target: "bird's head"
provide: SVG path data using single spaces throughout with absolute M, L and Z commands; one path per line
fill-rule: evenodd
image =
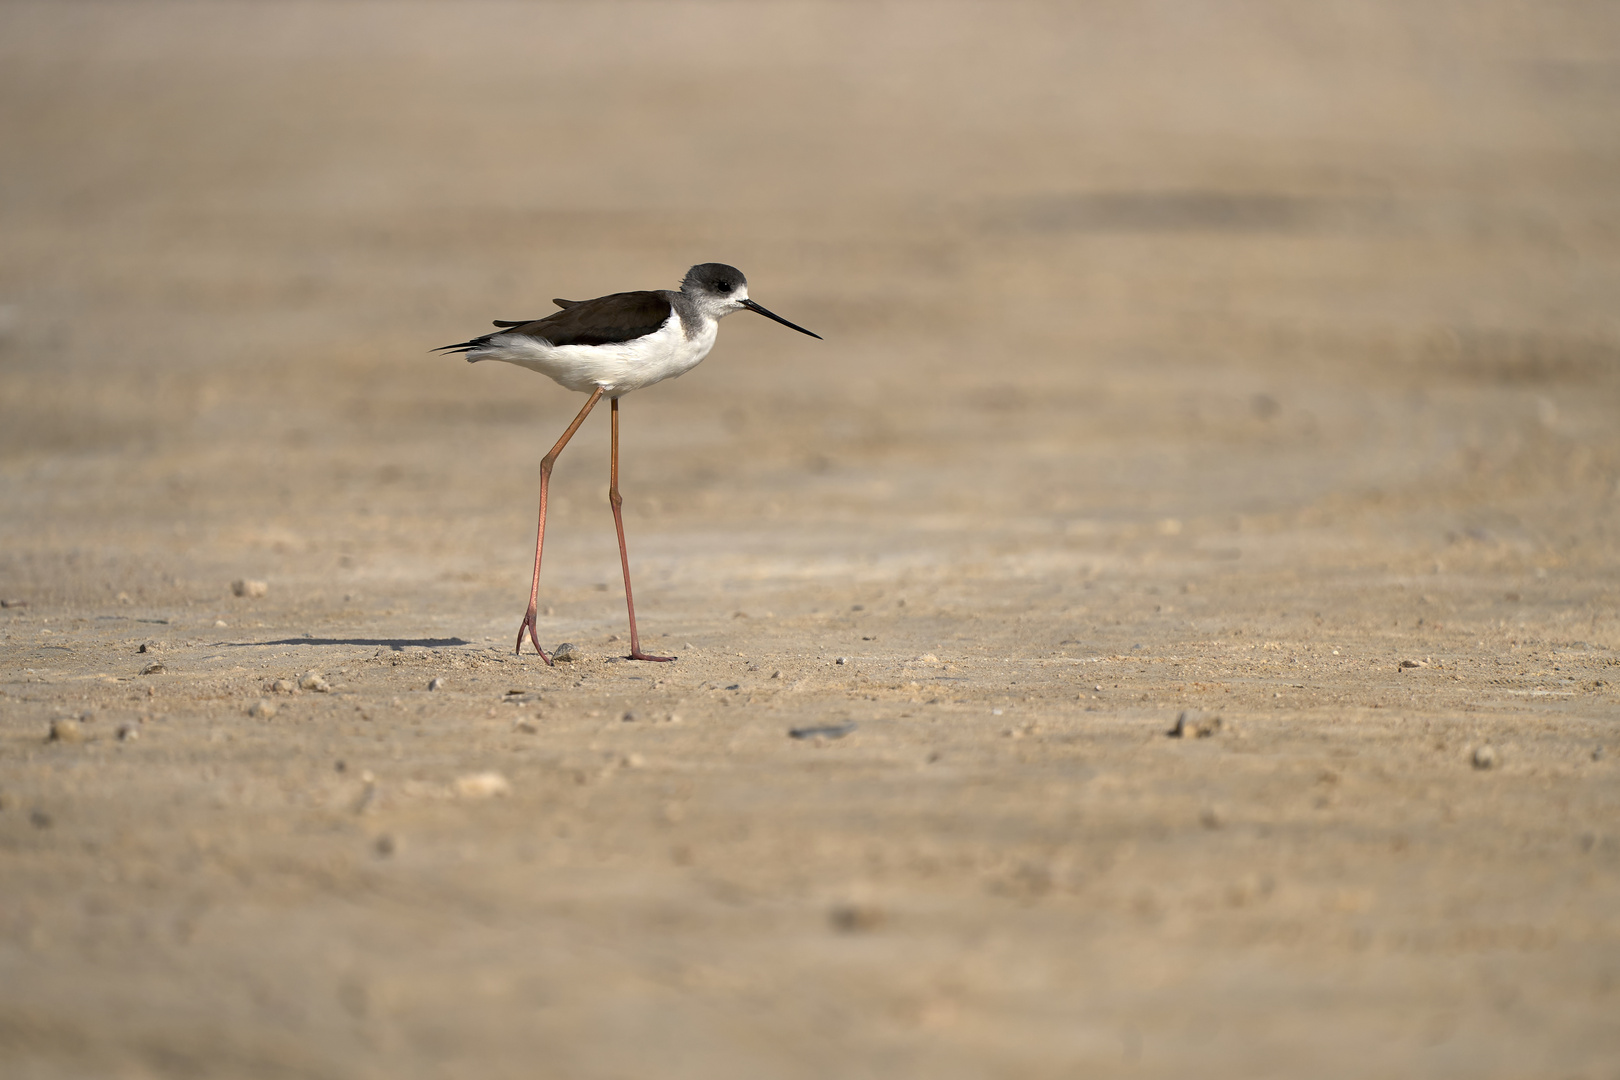
M 717 320 L 736 311 L 746 309 L 756 312 L 799 332 L 820 339 L 818 335 L 776 315 L 749 299 L 746 278 L 741 271 L 727 264 L 705 263 L 693 266 L 682 281 L 682 292 L 692 297 L 702 314 Z

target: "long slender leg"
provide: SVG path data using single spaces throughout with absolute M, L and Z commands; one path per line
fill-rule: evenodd
M 611 430 L 610 485 L 609 498 L 616 525 L 625 585 L 631 643 L 630 660 L 664 662 L 676 660 L 674 656 L 658 656 L 641 653 L 632 594 L 629 565 L 622 518 L 622 498 L 618 489 L 618 457 L 619 401 L 616 397 L 611 399 Z
M 537 636 L 537 600 L 547 508 L 549 480 L 556 459 L 604 393 L 599 386 L 592 393 L 583 407 L 561 437 L 541 462 L 541 482 L 538 525 L 533 580 L 527 611 L 517 635 L 516 653 L 520 654 L 525 631 L 527 631 L 536 651 L 548 665 L 552 665 L 552 660 L 540 647 Z

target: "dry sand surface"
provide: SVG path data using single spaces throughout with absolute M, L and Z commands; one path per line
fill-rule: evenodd
M 1188 3 L 1145 4 L 6 4 L 0 7 L 0 977 L 0 1072 L 7 1077 L 1618 1077 L 1620 1066 L 1620 9 L 1608 4 Z M 565 297 L 665 286 L 707 259 L 743 267 L 755 298 L 826 341 L 739 314 L 696 372 L 625 399 L 623 489 L 643 634 L 673 665 L 630 664 L 606 482 L 607 414 L 599 408 L 560 460 L 542 591 L 541 641 L 581 653 L 554 668 L 511 649 L 528 590 L 539 459 L 583 400 L 525 370 L 427 353 Z

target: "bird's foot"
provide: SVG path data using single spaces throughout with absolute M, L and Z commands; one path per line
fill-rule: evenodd
M 638 649 L 633 651 L 625 659 L 636 661 L 659 662 L 672 662 L 679 658 L 672 656 L 660 656 L 645 654 Z
M 531 607 L 527 612 L 517 634 L 515 654 L 520 655 L 525 632 L 527 632 L 532 643 L 538 655 L 549 666 L 554 666 L 552 658 L 541 647 L 538 641 L 537 630 L 537 611 Z

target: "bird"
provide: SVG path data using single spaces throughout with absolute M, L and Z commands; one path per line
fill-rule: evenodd
M 469 363 L 495 359 L 545 374 L 566 389 L 590 395 L 576 416 L 541 462 L 539 517 L 530 599 L 517 635 L 515 654 L 522 655 L 525 633 L 548 667 L 554 660 L 539 644 L 536 618 L 550 476 L 559 455 L 604 395 L 611 401 L 610 471 L 609 501 L 615 521 L 625 586 L 630 634 L 630 661 L 671 662 L 677 657 L 652 655 L 641 650 L 634 606 L 618 482 L 619 399 L 626 394 L 684 374 L 706 358 L 716 340 L 719 320 L 737 311 L 749 310 L 819 340 L 821 336 L 775 314 L 749 298 L 746 276 L 738 269 L 725 263 L 702 263 L 689 268 L 678 290 L 644 290 L 615 293 L 584 301 L 552 300 L 560 310 L 533 320 L 493 320 L 496 331 L 431 351 L 465 355 Z

